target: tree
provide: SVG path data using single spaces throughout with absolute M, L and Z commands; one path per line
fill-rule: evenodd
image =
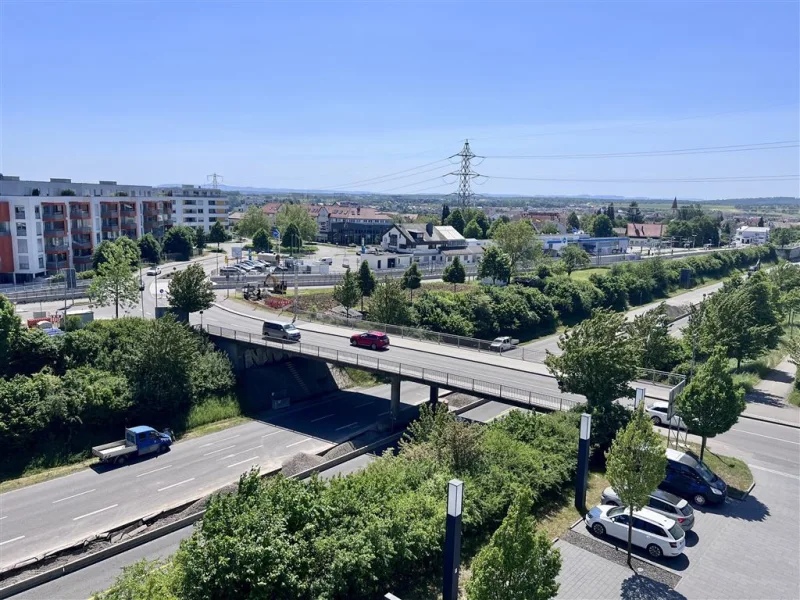
M 578 246 L 570 244 L 560 252 L 560 260 L 566 271 L 568 276 L 571 276 L 571 272 L 578 269 L 587 267 L 590 263 L 590 258 L 587 252 Z
M 460 208 L 455 208 L 450 214 L 446 223 L 452 227 L 462 235 L 465 227 L 465 223 L 464 219 L 463 214 Z
M 558 227 L 555 223 L 551 221 L 546 221 L 540 228 L 539 233 L 543 235 L 555 235 L 559 233 Z
M 451 264 L 446 267 L 443 272 L 443 281 L 447 283 L 452 283 L 454 286 L 454 291 L 456 291 L 456 287 L 458 283 L 464 283 L 466 279 L 466 274 L 465 269 L 458 256 L 456 256 Z
M 580 222 L 578 216 L 573 210 L 567 217 L 567 228 L 570 230 L 580 230 Z
M 357 278 L 350 269 L 346 269 L 344 276 L 341 282 L 335 285 L 333 292 L 333 298 L 340 304 L 345 307 L 347 318 L 349 318 L 349 310 L 356 305 L 361 295 L 361 292 Z
M 104 240 L 96 247 L 93 256 L 93 269 L 97 270 L 100 264 L 108 260 L 110 246 L 116 246 L 122 250 L 123 255 L 131 267 L 136 266 L 141 258 L 141 254 L 138 244 L 126 236 L 122 236 L 116 240 Z
M 89 298 L 96 304 L 100 306 L 107 306 L 111 304 L 115 305 L 115 318 L 119 318 L 119 306 L 131 307 L 137 304 L 139 296 L 139 285 L 132 272 L 123 247 L 115 243 L 107 246 L 104 251 L 105 261 L 100 264 L 90 285 L 88 291 Z
M 138 243 L 142 260 L 145 262 L 157 264 L 161 261 L 162 249 L 161 244 L 152 234 L 148 233 L 141 237 Z
M 492 278 L 492 284 L 495 285 L 498 280 L 503 281 L 509 281 L 511 273 L 511 261 L 509 257 L 496 246 L 491 246 L 486 248 L 478 266 L 478 275 L 483 279 L 488 278 Z
M 12 348 L 22 328 L 21 321 L 15 310 L 14 306 L 4 295 L 0 294 L 0 377 L 6 374 L 10 375 L 9 367 L 11 362 Z
M 703 459 L 707 438 L 727 432 L 734 425 L 745 408 L 744 391 L 734 384 L 728 369 L 726 349 L 721 346 L 716 346 L 709 359 L 698 368 L 694 376 L 677 400 L 676 405 L 677 412 L 685 422 L 691 432 L 702 437 L 700 460 Z
M 501 215 L 491 222 L 491 224 L 487 232 L 487 238 L 494 239 L 496 230 L 502 226 L 511 222 L 510 218 L 506 215 Z
M 764 227 L 764 220 L 763 216 L 759 217 L 759 218 L 757 226 L 760 227 Z
M 217 244 L 217 248 L 219 251 L 219 244 L 228 240 L 228 235 L 223 226 L 221 222 L 217 221 L 211 228 L 208 239 L 209 242 Z
M 363 303 L 364 297 L 369 297 L 373 292 L 376 286 L 376 280 L 368 262 L 366 260 L 362 260 L 358 272 L 358 284 L 361 295 L 361 310 L 363 314 L 364 308 Z
M 507 515 L 500 526 L 492 536 L 489 544 L 482 548 L 473 561 L 471 567 L 472 577 L 467 583 L 467 597 L 472 600 L 546 600 L 556 596 L 560 585 L 556 582 L 561 566 L 561 557 L 558 549 L 553 548 L 551 543 L 542 532 L 537 531 L 535 520 L 530 514 L 532 504 L 530 490 L 523 489 L 510 507 Z
M 189 260 L 195 245 L 195 237 L 194 230 L 188 226 L 183 225 L 173 227 L 168 230 L 164 238 L 163 247 L 165 253 L 170 254 L 178 254 L 181 260 Z
M 207 244 L 207 235 L 203 226 L 197 226 L 194 228 L 195 246 L 201 253 Z
M 178 272 L 170 279 L 168 290 L 168 300 L 171 306 L 189 313 L 210 309 L 213 304 L 215 297 L 212 282 L 207 277 L 202 267 L 198 264 L 192 264 L 184 270 Z
M 521 268 L 533 263 L 543 256 L 543 245 L 537 240 L 535 232 L 530 222 L 526 220 L 518 220 L 500 226 L 495 230 L 494 238 L 497 245 L 509 258 L 511 262 L 511 272 L 515 273 Z
M 680 361 L 681 353 L 680 342 L 670 334 L 670 320 L 667 314 L 665 303 L 661 303 L 659 306 L 635 317 L 633 321 L 628 323 L 627 328 L 628 335 L 635 342 L 637 349 L 637 363 L 640 367 L 664 371 L 669 371 Z
M 297 204 L 284 204 L 276 215 L 276 223 L 280 231 L 285 234 L 286 229 L 291 225 L 295 226 L 300 236 L 303 240 L 312 241 L 316 239 L 318 228 L 317 222 L 308 211 L 305 205 Z M 264 229 L 269 230 L 269 228 Z
M 463 236 L 466 238 L 470 238 L 481 239 L 483 236 L 483 231 L 475 219 L 473 219 L 466 225 L 463 231 Z
M 422 276 L 421 272 L 420 272 L 418 263 L 412 261 L 412 264 L 407 268 L 402 277 L 402 288 L 405 289 L 410 290 L 412 305 L 413 303 L 413 290 L 417 289 L 421 286 Z
M 629 568 L 631 564 L 633 513 L 648 504 L 650 494 L 663 480 L 666 474 L 667 459 L 663 439 L 653 428 L 652 424 L 644 411 L 643 401 L 634 411 L 633 417 L 625 429 L 619 432 L 606 456 L 606 476 L 624 506 L 628 507 L 628 538 L 627 561 Z
M 407 324 L 410 319 L 409 309 L 404 297 L 402 285 L 398 280 L 394 279 L 385 278 L 383 282 L 378 283 L 370 298 L 369 309 L 369 314 L 370 320 L 383 323 L 401 325 Z
M 270 218 L 263 212 L 263 207 L 250 204 L 242 217 L 237 224 L 236 229 L 241 236 L 251 238 L 260 229 L 271 231 L 271 223 Z M 215 243 L 221 243 L 215 239 Z
M 595 237 L 611 237 L 614 235 L 613 228 L 613 224 L 607 215 L 601 214 L 596 217 L 592 222 L 591 227 L 591 234 Z
M 627 218 L 629 222 L 634 223 L 643 223 L 643 217 L 636 201 L 632 201 L 629 206 L 627 210 Z
M 252 243 L 253 249 L 257 252 L 269 252 L 270 248 L 270 238 L 266 230 L 260 229 L 252 236 Z
M 614 202 L 610 203 L 606 209 L 605 213 L 606 215 L 612 223 L 615 219 L 615 211 L 613 203 Z
M 299 250 L 302 246 L 302 239 L 298 227 L 293 223 L 289 223 L 283 231 L 282 239 L 281 242 L 282 246 L 289 248 L 291 253 L 295 247 Z
M 450 214 L 450 209 L 448 205 L 447 204 L 443 204 L 442 208 L 441 219 L 441 225 L 445 225 L 447 224 L 447 220 Z

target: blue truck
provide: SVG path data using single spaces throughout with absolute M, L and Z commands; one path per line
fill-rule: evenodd
M 160 432 L 149 426 L 137 426 L 125 429 L 125 439 L 92 448 L 92 454 L 105 463 L 122 464 L 133 458 L 155 453 L 162 453 L 170 447 L 174 439 L 172 432 L 168 429 Z

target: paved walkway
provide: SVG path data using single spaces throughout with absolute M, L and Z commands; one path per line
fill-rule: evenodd
M 800 408 L 787 403 L 786 399 L 793 389 L 796 367 L 786 358 L 762 380 L 755 386 L 753 391 L 746 396 L 747 406 L 744 412 L 744 416 L 766 419 L 789 423 L 800 428 Z

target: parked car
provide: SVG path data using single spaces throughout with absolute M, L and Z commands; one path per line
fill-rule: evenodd
M 389 338 L 385 332 L 370 331 L 362 333 L 351 335 L 350 342 L 352 346 L 357 346 L 368 347 L 373 350 L 380 349 L 386 349 L 390 344 Z
M 494 339 L 490 346 L 490 350 L 500 352 L 506 351 L 514 348 L 520 341 L 516 339 L 513 339 L 509 336 L 502 336 Z
M 692 529 L 694 524 L 694 512 L 689 503 L 685 500 L 665 491 L 657 489 L 650 496 L 647 508 L 662 515 L 675 520 L 685 532 Z M 602 505 L 622 506 L 623 504 L 620 498 L 612 487 L 608 487 L 602 492 L 601 501 Z
M 646 508 L 633 512 L 633 526 L 631 534 L 631 541 L 633 545 L 645 549 L 654 558 L 679 556 L 683 553 L 685 546 L 685 533 L 681 526 L 674 520 Z M 597 536 L 609 535 L 627 543 L 630 516 L 626 507 L 619 507 L 607 505 L 599 505 L 591 509 L 586 515 L 584 520 L 587 527 Z
M 301 333 L 295 326 L 293 323 L 286 323 L 275 321 L 265 321 L 262 326 L 262 338 L 273 337 L 286 340 L 297 341 L 301 340 Z
M 334 260 L 330 257 L 324 257 L 317 260 L 321 263 L 329 265 L 332 265 L 333 261 Z
M 670 419 L 669 415 L 669 403 L 665 401 L 656 401 L 646 408 L 646 412 L 650 417 L 652 421 L 655 425 L 670 425 L 677 428 L 686 430 L 688 427 L 680 416 L 674 413 Z
M 242 270 L 246 272 L 254 271 L 254 267 L 242 262 L 238 262 L 233 265 L 233 266 Z
M 146 274 L 150 276 L 160 275 L 162 272 L 161 268 L 157 266 L 153 266 L 155 267 L 151 267 L 147 270 Z
M 237 275 L 241 274 L 241 271 L 233 266 L 224 266 L 219 269 L 220 275 Z
M 171 430 L 167 429 L 161 432 L 147 426 L 138 426 L 125 429 L 125 439 L 98 446 L 92 448 L 92 454 L 99 458 L 101 462 L 108 463 L 123 464 L 132 458 L 152 453 L 163 453 L 173 444 L 174 437 Z
M 685 498 L 689 499 L 697 505 L 718 504 L 725 502 L 727 494 L 727 484 L 704 464 L 697 456 L 690 452 L 681 452 L 671 449 L 667 449 L 667 467 L 666 476 L 659 488 Z

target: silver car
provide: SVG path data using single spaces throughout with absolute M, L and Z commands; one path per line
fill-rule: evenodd
M 655 425 L 671 426 L 679 429 L 686 430 L 688 429 L 682 418 L 673 412 L 671 419 L 669 416 L 669 403 L 665 401 L 655 401 L 644 409 Z
M 651 493 L 647 508 L 676 521 L 686 532 L 693 528 L 695 518 L 693 509 L 687 501 L 663 490 L 656 490 Z M 607 487 L 603 492 L 601 498 L 601 505 L 607 505 L 622 506 L 622 502 L 612 487 Z

